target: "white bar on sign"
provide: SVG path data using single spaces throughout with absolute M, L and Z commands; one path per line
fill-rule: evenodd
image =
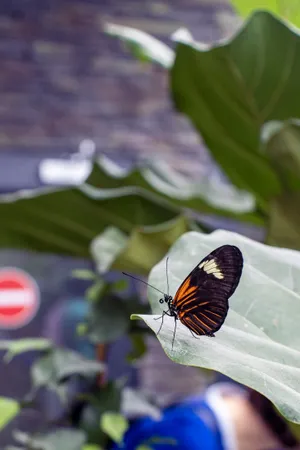
M 33 292 L 27 289 L 22 290 L 20 289 L 8 289 L 4 290 L 0 290 L 0 306 L 6 307 L 17 306 L 29 306 L 32 304 L 33 300 Z

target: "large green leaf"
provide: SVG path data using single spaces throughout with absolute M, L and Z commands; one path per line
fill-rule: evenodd
M 98 158 L 87 181 L 91 185 L 102 188 L 135 187 L 142 193 L 146 190 L 159 195 L 181 208 L 189 208 L 201 213 L 210 213 L 235 218 L 236 220 L 253 222 L 262 225 L 262 219 L 259 215 L 255 213 L 255 200 L 252 195 L 247 192 L 238 190 L 233 186 L 218 179 L 210 174 L 206 176 L 202 175 L 200 179 L 196 181 L 192 181 L 185 177 L 162 161 L 145 161 L 131 170 L 125 170 L 106 157 L 103 156 Z
M 300 35 L 270 13 L 259 11 L 254 13 L 236 35 L 231 39 L 210 47 L 193 42 L 178 44 L 175 62 L 171 72 L 171 81 L 173 98 L 178 109 L 188 115 L 201 134 L 207 146 L 217 161 L 235 185 L 254 194 L 260 206 L 267 209 L 267 201 L 279 194 L 281 190 L 280 182 L 276 173 L 265 155 L 259 151 L 260 129 L 265 122 L 272 120 L 283 120 L 292 117 L 300 117 L 300 104 L 298 100 L 300 93 L 299 77 L 300 69 Z
M 158 338 L 168 356 L 178 363 L 216 370 L 258 391 L 270 399 L 286 418 L 294 422 L 300 423 L 300 389 L 299 385 L 300 367 L 300 337 L 299 333 L 300 301 L 300 253 L 296 251 L 266 246 L 236 234 L 224 231 L 217 231 L 209 235 L 193 232 L 185 234 L 174 245 L 170 251 L 169 270 L 170 294 L 174 295 L 180 283 L 193 267 L 210 251 L 222 244 L 233 244 L 240 248 L 244 256 L 244 269 L 240 283 L 235 293 L 230 300 L 230 309 L 225 323 L 217 333 L 215 338 L 205 337 L 196 340 L 185 326 L 179 323 L 177 328 L 174 349 L 171 348 L 174 326 L 173 318 L 165 317 L 163 326 Z M 148 292 L 154 315 L 140 317 L 157 333 L 161 322 L 155 319 L 163 310 L 158 301 L 160 294 L 150 288 Z M 151 270 L 149 282 L 162 291 L 166 291 L 165 261 L 163 260 Z
M 133 188 L 107 189 L 96 189 L 86 185 L 76 189 L 44 189 L 33 191 L 20 192 L 16 194 L 0 196 L 0 214 L 1 218 L 0 231 L 0 247 L 13 248 L 22 248 L 37 251 L 65 254 L 76 256 L 89 256 L 89 243 L 108 226 L 113 225 L 126 233 L 130 233 L 134 227 L 155 225 L 163 223 L 172 219 L 180 214 L 180 209 L 166 201 L 148 192 L 141 193 Z
M 299 27 L 300 25 L 300 21 L 299 0 L 231 0 L 231 2 L 238 12 L 244 17 L 251 13 L 257 9 L 264 9 L 279 15 L 286 19 L 290 21 L 295 25 Z

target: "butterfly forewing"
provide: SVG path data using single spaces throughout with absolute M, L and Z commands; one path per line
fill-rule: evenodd
M 198 335 L 212 334 L 221 327 L 226 317 L 228 310 L 228 299 L 234 292 L 239 282 L 241 276 L 243 265 L 243 259 L 242 254 L 237 247 L 229 245 L 225 245 L 216 249 L 203 259 L 193 270 L 182 283 L 177 292 L 173 300 L 173 304 L 177 311 L 179 320 Z

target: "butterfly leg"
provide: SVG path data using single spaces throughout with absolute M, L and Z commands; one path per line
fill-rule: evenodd
M 162 315 L 162 316 L 159 317 L 154 319 L 155 320 L 162 319 L 162 321 L 159 329 L 157 333 L 157 336 L 161 330 L 163 323 L 164 314 L 165 315 L 171 316 L 173 315 L 168 312 L 170 311 L 164 311 Z

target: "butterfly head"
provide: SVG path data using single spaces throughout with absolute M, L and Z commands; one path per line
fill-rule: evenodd
M 164 298 L 160 298 L 159 301 L 160 305 L 161 304 L 167 303 L 169 307 L 170 305 L 171 304 L 173 299 L 172 296 L 165 294 L 164 293 Z

